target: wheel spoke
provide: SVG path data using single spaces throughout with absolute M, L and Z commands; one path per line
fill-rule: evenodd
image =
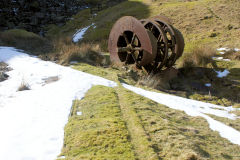
M 151 26 L 150 30 L 152 33 L 154 26 L 152 24 L 152 28 Z
M 158 38 L 158 42 L 162 42 L 163 38 L 163 36 L 161 36 L 161 33 Z
M 137 60 L 136 56 L 135 55 L 133 51 L 131 54 L 135 62 L 138 63 Z
M 132 49 L 135 51 L 142 51 L 144 50 L 140 47 L 136 47 Z
M 136 34 L 134 33 L 131 41 L 131 45 L 133 45 L 136 37 Z
M 127 44 L 130 44 L 126 34 L 124 33 L 123 32 L 123 36 Z
M 119 53 L 123 53 L 128 51 L 128 48 L 126 47 L 118 47 L 118 51 Z
M 131 55 L 132 54 L 127 54 L 125 62 L 125 64 L 128 62 Z

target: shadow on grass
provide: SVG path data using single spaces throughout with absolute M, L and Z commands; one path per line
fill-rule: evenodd
M 233 68 L 229 70 L 230 74 L 225 77 L 218 77 L 216 71 L 224 71 L 226 68 L 216 68 L 216 69 L 197 67 L 189 69 L 180 69 L 177 77 L 173 79 L 169 82 L 171 88 L 168 92 L 177 94 L 184 91 L 186 98 L 192 98 L 197 100 L 204 101 L 212 103 L 219 105 L 230 106 L 236 103 L 240 103 L 240 68 Z M 205 84 L 209 84 L 208 86 Z

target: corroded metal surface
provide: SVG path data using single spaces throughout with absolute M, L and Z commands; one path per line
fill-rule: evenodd
M 149 34 L 145 29 L 144 27 L 136 18 L 128 16 L 127 16 L 120 18 L 114 25 L 109 36 L 108 47 L 110 53 L 111 53 L 110 57 L 112 61 L 117 63 L 120 62 L 124 62 L 127 64 L 136 63 L 141 66 L 147 65 L 148 64 L 152 62 L 156 55 L 156 49 L 154 49 L 154 43 L 157 43 L 150 40 Z
M 166 62 L 167 61 L 168 51 L 168 40 L 165 33 L 164 32 L 163 28 L 156 22 L 148 19 L 142 19 L 144 20 L 140 20 L 146 29 L 153 33 L 153 34 L 157 40 L 157 47 L 158 47 L 157 51 L 157 55 L 152 64 L 151 65 L 153 66 L 149 67 L 154 70 L 157 70 L 162 68 Z
M 180 31 L 173 27 L 170 19 L 164 16 L 160 15 L 149 19 L 138 20 L 135 18 L 130 16 L 126 16 L 119 19 L 114 25 L 109 36 L 108 47 L 110 54 L 111 61 L 115 63 L 136 64 L 137 68 L 142 68 L 148 72 L 157 72 L 164 67 L 169 67 L 173 66 L 176 60 L 182 55 L 184 48 L 184 39 Z

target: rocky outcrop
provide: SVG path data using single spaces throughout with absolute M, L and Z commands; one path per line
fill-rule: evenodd
M 4 81 L 5 80 L 9 77 L 6 73 L 7 72 L 11 70 L 6 63 L 2 62 L 0 62 L 0 82 Z
M 43 29 L 46 24 L 52 24 L 63 25 L 66 20 L 71 16 L 76 13 L 80 10 L 87 7 L 87 4 L 82 1 L 72 0 L 0 0 L 0 30 L 4 30 L 16 28 L 25 29 L 29 31 L 41 34 L 45 34 Z
M 79 11 L 85 8 L 90 8 L 98 5 L 102 3 L 102 1 L 90 0 L 0 0 L 0 31 L 11 29 L 24 29 L 31 32 L 37 33 L 44 36 L 44 27 L 49 24 L 55 24 L 60 26 L 64 24 L 71 16 L 75 14 Z M 124 0 L 108 0 L 107 3 L 110 7 L 111 6 L 116 4 Z

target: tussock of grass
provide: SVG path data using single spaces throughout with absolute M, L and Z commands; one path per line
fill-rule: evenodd
M 9 30 L 0 33 L 0 38 L 2 45 L 11 46 L 15 47 L 19 49 L 22 49 L 32 54 L 45 54 L 51 52 L 53 48 L 51 42 L 44 38 L 34 33 L 19 29 L 11 29 L 13 30 Z
M 216 53 L 216 51 L 212 48 L 208 46 L 194 46 L 190 52 L 188 53 L 184 53 L 184 54 L 180 59 L 178 63 L 179 67 L 185 68 L 198 67 L 206 67 L 207 65 L 208 64 L 213 62 L 212 58 Z
M 25 82 L 23 81 L 19 87 L 18 86 L 18 91 L 30 90 L 30 86 Z
M 177 77 L 178 71 L 177 69 L 173 68 L 168 68 L 164 70 L 163 70 L 156 74 L 152 74 L 146 75 L 141 76 L 138 82 L 139 85 L 142 85 L 150 87 L 156 89 L 160 90 L 163 89 L 170 89 L 170 83 L 168 82 Z
M 222 56 L 225 58 L 233 60 L 240 60 L 240 51 L 238 51 L 238 52 L 233 49 L 232 49 L 228 51 Z
M 132 150 L 132 146 L 129 140 L 129 134 L 124 121 L 123 122 L 117 95 L 113 88 L 111 88 L 100 86 L 96 86 L 89 90 L 84 99 L 80 101 L 76 101 L 73 107 L 72 114 L 69 119 L 69 123 L 66 125 L 65 130 L 64 146 L 61 155 L 65 155 L 67 159 L 129 159 L 135 159 L 134 154 Z M 82 115 L 77 117 L 76 113 L 77 111 L 81 111 Z
M 84 43 L 79 44 L 81 45 L 77 45 L 73 43 L 72 43 L 71 39 L 61 39 L 59 40 L 54 42 L 55 54 L 51 55 L 53 58 L 58 57 L 59 61 L 59 63 L 64 64 L 68 64 L 72 61 L 76 61 L 88 63 L 92 65 L 109 65 L 110 61 L 105 58 L 103 54 L 102 54 L 98 44 Z

